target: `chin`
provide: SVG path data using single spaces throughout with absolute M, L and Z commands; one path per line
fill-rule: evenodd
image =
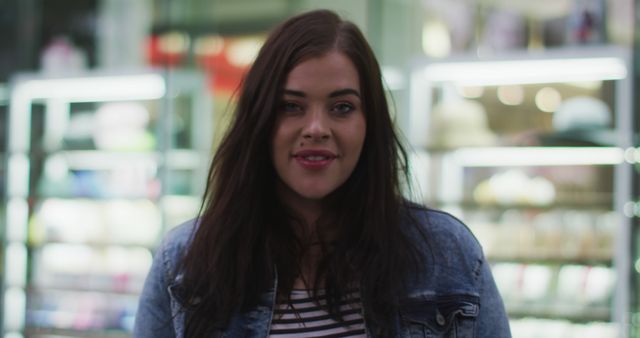
M 298 192 L 298 195 L 303 199 L 313 201 L 318 201 L 322 200 L 330 194 L 330 192 L 321 191 L 313 192 L 305 191 L 307 192 L 302 193 Z
M 329 197 L 341 187 L 344 182 L 341 183 L 337 182 L 333 184 L 310 184 L 306 185 L 304 184 L 296 186 L 293 190 L 300 198 L 311 201 L 320 201 L 325 199 Z

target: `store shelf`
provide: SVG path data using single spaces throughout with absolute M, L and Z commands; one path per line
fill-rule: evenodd
M 440 60 L 424 59 L 415 61 L 410 76 L 410 112 L 407 126 L 410 142 L 415 150 L 411 162 L 414 182 L 420 185 L 419 202 L 448 211 L 462 219 L 476 235 L 493 267 L 495 277 L 510 316 L 515 321 L 537 319 L 549 325 L 560 322 L 568 330 L 585 328 L 593 321 L 613 326 L 626 320 L 629 292 L 628 271 L 622 267 L 630 266 L 629 233 L 629 220 L 623 209 L 630 202 L 631 167 L 638 158 L 633 142 L 629 51 L 617 47 L 605 47 L 551 50 L 534 53 L 517 52 L 500 54 L 492 57 L 458 56 Z
M 5 264 L 13 273 L 5 284 L 4 309 L 12 308 L 12 314 L 3 322 L 6 333 L 33 337 L 130 337 L 138 296 L 152 260 L 152 253 L 162 236 L 176 221 L 195 217 L 202 194 L 212 139 L 211 98 L 201 74 L 178 71 L 168 74 L 162 71 L 146 70 L 127 74 L 90 73 L 61 78 L 28 73 L 16 76 L 11 93 L 11 132 L 8 138 L 11 164 L 7 176 L 12 185 L 9 196 L 11 201 L 6 218 L 12 251 L 5 256 Z M 36 104 L 43 109 L 34 114 Z
M 570 166 L 593 165 L 616 165 L 625 162 L 625 150 L 617 147 L 471 147 L 465 148 L 429 151 L 434 156 L 443 156 L 449 161 L 453 161 L 456 165 L 464 167 L 506 167 L 529 166 Z
M 38 338 L 130 338 L 131 334 L 127 332 L 123 332 L 120 330 L 73 330 L 67 329 L 45 328 L 39 328 L 37 329 L 29 329 L 26 333 L 29 337 Z
M 105 170 L 124 165 L 128 166 L 137 165 L 154 168 L 163 163 L 170 169 L 189 170 L 197 169 L 202 166 L 203 154 L 195 151 L 185 150 L 172 150 L 165 153 L 155 152 L 125 152 L 105 151 L 78 150 L 74 151 L 62 151 L 57 154 L 63 159 L 70 169 L 81 170 Z
M 571 307 L 551 306 L 531 304 L 525 304 L 527 305 L 515 306 L 511 306 L 508 310 L 508 315 L 512 318 L 530 318 L 532 317 L 544 319 L 557 319 L 566 320 L 577 323 L 587 323 L 596 321 L 601 322 L 606 322 L 611 321 L 611 307 L 591 307 L 587 309 L 582 309 Z
M 584 201 L 570 201 L 572 200 L 560 201 L 556 200 L 553 203 L 542 205 L 519 203 L 506 204 L 484 203 L 480 203 L 472 200 L 450 201 L 438 201 L 426 200 L 425 204 L 433 207 L 447 209 L 445 208 L 458 207 L 467 210 L 476 210 L 481 209 L 487 211 L 503 211 L 515 209 L 524 209 L 540 211 L 546 211 L 556 209 L 601 211 L 610 210 L 612 207 L 612 198 L 611 194 L 603 194 L 601 195 L 593 194 L 594 196 L 585 198 Z
M 139 296 L 140 289 L 131 291 L 125 290 L 119 290 L 111 288 L 89 288 L 85 285 L 79 286 L 59 285 L 61 286 L 34 286 L 29 292 L 30 294 L 47 293 L 59 293 L 63 292 L 70 293 L 74 293 L 79 295 L 90 294 L 98 294 L 102 295 L 106 297 L 119 297 L 123 296 L 132 297 L 137 299 Z
M 571 256 L 567 255 L 547 254 L 533 251 L 519 255 L 497 254 L 490 254 L 486 256 L 488 260 L 493 263 L 513 262 L 516 263 L 526 263 L 544 265 L 562 265 L 569 264 L 592 265 L 611 265 L 613 261 L 613 254 L 609 251 L 598 253 L 591 253 L 587 256 L 581 256 L 577 255 Z

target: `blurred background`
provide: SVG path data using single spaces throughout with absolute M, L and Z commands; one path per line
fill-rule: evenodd
M 411 149 L 412 189 L 407 189 L 407 197 L 429 206 L 444 209 L 463 219 L 482 243 L 507 306 L 514 337 L 579 338 L 640 337 L 640 149 L 638 143 L 637 63 L 640 58 L 637 0 L 167 0 L 0 0 L 0 283 L 0 327 L 5 338 L 36 337 L 129 338 L 142 284 L 162 235 L 172 227 L 197 215 L 211 154 L 227 126 L 234 103 L 233 94 L 272 26 L 293 14 L 316 8 L 331 8 L 361 26 L 380 60 L 396 124 Z

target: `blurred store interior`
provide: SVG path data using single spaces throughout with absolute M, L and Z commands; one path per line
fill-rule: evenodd
M 286 17 L 313 8 L 331 8 L 360 25 L 380 59 L 397 126 L 411 149 L 412 190 L 407 190 L 407 197 L 432 207 L 444 209 L 465 220 L 483 246 L 508 309 L 514 338 L 589 338 L 640 337 L 640 145 L 638 141 L 638 64 L 640 57 L 637 1 L 631 0 L 55 0 L 0 0 L 0 225 L 1 328 L 4 338 L 69 337 L 112 338 L 130 337 L 140 290 L 154 251 L 165 231 L 197 214 L 212 153 L 229 120 L 234 103 L 233 94 L 270 28 Z

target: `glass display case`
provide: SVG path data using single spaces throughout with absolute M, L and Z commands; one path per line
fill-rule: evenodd
M 153 250 L 166 230 L 196 215 L 200 204 L 210 157 L 212 134 L 212 102 L 204 79 L 197 73 L 170 71 L 144 71 L 134 73 L 118 74 L 97 72 L 66 77 L 51 77 L 35 74 L 26 74 L 16 77 L 11 86 L 8 149 L 6 237 L 4 292 L 4 337 L 128 337 L 132 328 L 139 293 L 151 262 Z
M 633 191 L 634 203 L 630 203 L 629 211 L 633 216 L 632 233 L 631 237 L 633 242 L 633 258 L 631 267 L 632 271 L 632 280 L 631 311 L 629 323 L 630 329 L 630 338 L 640 338 L 640 120 L 638 111 L 640 108 L 640 96 L 635 94 L 633 98 L 634 110 L 634 114 L 633 127 L 636 134 L 636 138 L 634 143 L 637 149 L 635 158 L 633 183 L 632 187 Z M 635 38 L 632 45 L 633 51 L 633 82 L 636 93 L 640 82 L 640 39 Z M 640 6 L 635 5 L 633 10 L 634 14 L 633 36 L 636 37 L 640 36 L 640 25 L 638 25 L 640 18 Z
M 5 219 L 6 205 L 6 195 L 7 175 L 6 177 L 7 150 L 8 114 L 8 90 L 6 85 L 0 84 L 0 241 L 4 244 L 4 229 L 6 229 Z M 0 281 L 4 279 L 4 268 L 0 266 Z M 0 260 L 4 253 L 4 245 L 0 250 Z M 2 314 L 0 314 L 0 321 L 2 317 Z
M 631 312 L 629 320 L 629 326 L 631 331 L 629 337 L 632 338 L 640 338 L 640 143 L 636 141 L 636 146 L 634 170 L 633 191 L 634 202 L 630 202 L 626 211 L 633 220 L 632 227 L 632 243 L 633 255 L 630 267 L 632 274 L 631 282 L 632 284 L 632 293 L 630 297 L 631 307 Z M 640 77 L 636 77 L 637 82 Z M 637 97 L 636 101 L 640 101 Z
M 626 337 L 629 309 L 630 217 L 625 211 L 631 199 L 631 183 L 633 158 L 630 63 L 629 52 L 616 46 L 497 55 L 491 58 L 455 57 L 444 60 L 420 60 L 414 64 L 411 72 L 409 137 L 415 151 L 412 157 L 412 174 L 420 190 L 413 198 L 430 206 L 446 210 L 464 220 L 479 240 L 492 266 L 495 278 L 506 305 L 515 338 L 542 337 Z

